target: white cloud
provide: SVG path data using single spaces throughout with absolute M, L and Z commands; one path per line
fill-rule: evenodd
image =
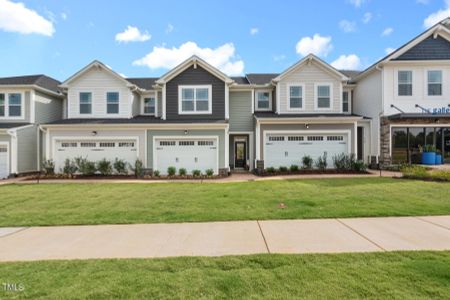
M 361 62 L 360 58 L 356 55 L 355 54 L 352 54 L 348 55 L 342 55 L 330 64 L 337 69 L 346 70 L 357 70 L 361 68 Z
M 165 32 L 167 33 L 171 33 L 174 29 L 174 27 L 170 22 L 167 26 Z
M 393 28 L 389 27 L 387 28 L 385 28 L 382 33 L 381 36 L 389 36 L 394 31 Z
M 136 27 L 130 26 L 126 26 L 128 27 L 124 31 L 117 34 L 116 33 L 115 39 L 116 41 L 121 42 L 127 43 L 130 42 L 143 42 L 149 40 L 150 40 L 151 36 L 147 31 L 143 32 L 142 32 Z
M 227 43 L 214 49 L 210 48 L 201 48 L 194 42 L 190 41 L 183 44 L 178 47 L 166 48 L 165 46 L 157 47 L 153 47 L 153 50 L 144 57 L 133 62 L 133 65 L 140 66 L 146 66 L 152 69 L 164 68 L 165 69 L 170 69 L 176 66 L 193 55 L 196 55 L 203 59 L 210 64 L 216 67 L 228 75 L 242 75 L 244 68 L 244 62 L 236 57 L 234 43 Z
M 322 56 L 326 57 L 332 50 L 333 46 L 331 43 L 331 36 L 321 36 L 320 34 L 316 34 L 312 37 L 302 37 L 296 45 L 296 52 L 301 55 L 305 56 L 312 53 L 318 56 Z
M 339 23 L 339 27 L 345 32 L 347 33 L 356 31 L 356 22 L 354 22 L 346 20 L 341 20 Z
M 61 18 L 64 20 L 68 19 L 67 18 L 67 14 L 63 12 L 63 13 L 60 14 Z
M 33 33 L 50 36 L 54 35 L 55 29 L 52 22 L 44 18 L 35 11 L 28 8 L 22 3 L 15 3 L 8 0 L 0 0 L 0 29 L 10 32 L 18 32 L 22 34 L 29 34 Z
M 390 47 L 386 48 L 385 51 L 386 55 L 388 55 L 395 51 L 397 49 Z
M 251 36 L 252 35 L 256 35 L 259 31 L 259 29 L 257 28 L 251 28 L 250 31 Z
M 366 2 L 366 0 L 350 0 L 346 1 L 353 5 L 357 8 L 361 7 L 362 4 Z
M 438 10 L 438 11 L 431 14 L 424 20 L 423 25 L 426 29 L 427 28 L 431 27 L 444 19 L 448 17 L 450 17 L 450 0 L 445 0 L 445 8 L 443 9 Z
M 365 25 L 366 24 L 370 22 L 373 16 L 372 13 L 368 12 L 364 14 L 362 21 Z

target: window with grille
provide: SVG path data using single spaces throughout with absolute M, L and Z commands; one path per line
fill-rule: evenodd
M 111 147 L 115 147 L 115 143 L 113 142 L 100 142 L 100 147 L 106 147 L 104 148 Z
M 283 141 L 285 140 L 284 136 L 269 136 L 269 141 Z
M 179 141 L 179 146 L 194 146 L 195 142 L 193 141 Z
M 96 147 L 96 143 L 94 142 L 81 142 L 80 145 L 80 147 L 85 147 L 92 148 Z
M 77 143 L 75 142 L 62 142 L 61 145 L 61 147 L 66 148 L 70 148 L 68 147 L 72 148 L 77 147 Z
M 175 146 L 176 144 L 176 142 L 174 141 L 161 141 L 159 142 L 160 146 Z
M 322 136 L 308 136 L 307 140 L 310 141 L 323 141 L 324 139 L 324 137 Z
M 118 145 L 120 147 L 134 147 L 135 145 L 135 143 L 133 142 L 119 142 Z
M 198 146 L 213 146 L 213 143 L 215 142 L 211 141 L 198 141 Z
M 342 136 L 327 136 L 327 141 L 343 141 L 344 139 L 344 137 Z
M 304 139 L 304 137 L 302 136 L 288 136 L 288 141 L 303 141 Z

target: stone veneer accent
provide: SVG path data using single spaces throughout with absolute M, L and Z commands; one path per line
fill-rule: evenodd
M 390 119 L 387 117 L 380 117 L 380 156 L 379 161 L 381 166 L 387 166 L 391 164 L 390 147 L 391 147 L 390 140 L 390 125 L 394 124 L 397 125 L 401 125 L 408 128 L 408 125 L 423 124 L 432 124 L 438 127 L 443 124 L 450 125 L 450 116 L 448 117 L 438 117 L 434 118 L 430 117 L 426 118 L 412 118 Z

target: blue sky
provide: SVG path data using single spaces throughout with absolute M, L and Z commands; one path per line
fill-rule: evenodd
M 431 23 L 450 15 L 449 0 L 392 0 L 266 1 L 133 1 L 94 1 L 32 0 L 19 2 L 15 0 L 0 0 L 0 77 L 43 73 L 63 81 L 94 59 L 98 59 L 127 77 L 158 77 L 191 54 L 197 54 L 227 73 L 233 75 L 260 72 L 280 72 L 311 51 L 327 61 L 338 67 L 363 69 L 386 54 L 389 50 L 400 46 L 426 29 Z

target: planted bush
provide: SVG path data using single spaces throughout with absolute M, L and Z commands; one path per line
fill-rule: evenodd
M 303 169 L 307 169 L 308 170 L 312 169 L 313 164 L 313 160 L 310 155 L 305 155 L 304 157 L 303 155 L 302 161 Z
M 134 174 L 136 178 L 142 177 L 143 175 L 143 162 L 141 160 L 137 159 L 134 164 L 135 165 L 131 167 L 131 169 Z
M 53 160 L 49 159 L 50 160 L 44 160 L 42 163 L 42 167 L 44 168 L 45 174 L 49 175 L 53 175 L 55 172 L 55 165 Z
M 269 173 L 275 173 L 276 171 L 277 170 L 273 167 L 268 167 L 267 169 L 266 167 L 266 172 Z
M 192 174 L 194 177 L 198 177 L 201 176 L 201 171 L 196 169 L 194 170 L 192 170 Z
M 288 170 L 289 169 L 285 166 L 280 166 L 279 169 L 280 172 L 287 172 Z
M 173 177 L 176 173 L 176 167 L 172 166 L 170 166 L 167 168 L 167 172 L 168 176 Z
M 332 158 L 334 166 L 335 169 L 341 171 L 348 171 L 353 170 L 356 161 L 354 153 L 350 154 L 341 153 L 341 154 L 334 155 Z
M 324 151 L 323 155 L 319 156 L 315 162 L 315 167 L 321 171 L 325 171 L 327 167 L 327 153 L 325 152 Z
M 367 168 L 367 165 L 361 160 L 357 160 L 359 161 L 355 161 L 352 168 L 354 171 L 361 172 L 365 172 Z
M 296 172 L 299 171 L 299 166 L 297 165 L 291 165 L 290 168 L 291 173 L 292 172 Z
M 214 170 L 212 169 L 207 169 L 205 172 L 208 177 L 209 177 L 213 176 L 214 172 Z
M 97 171 L 95 162 L 90 161 L 86 158 L 81 157 L 77 157 L 76 159 L 75 157 L 75 163 L 77 167 L 79 172 L 83 175 L 88 176 L 94 175 L 96 172 Z
M 116 158 L 113 164 L 113 166 L 117 174 L 122 175 L 126 175 L 128 172 L 127 168 L 127 164 L 124 160 Z
M 156 169 L 153 173 L 153 176 L 158 177 L 160 177 L 160 172 L 157 170 Z
M 69 175 L 71 178 L 78 170 L 78 168 L 75 162 L 72 160 L 68 158 L 65 161 L 64 165 L 62 170 L 64 174 Z
M 182 176 L 186 176 L 187 172 L 185 168 L 180 168 L 179 171 L 179 175 Z
M 106 176 L 111 175 L 113 171 L 112 163 L 108 160 L 104 158 L 104 159 L 101 160 L 97 162 L 96 167 L 98 171 L 99 171 L 101 175 Z

